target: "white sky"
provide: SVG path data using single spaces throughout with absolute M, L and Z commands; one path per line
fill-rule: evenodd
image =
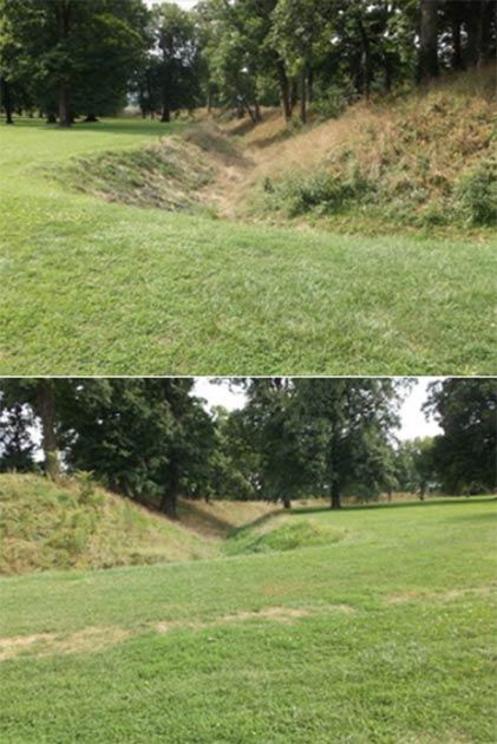
M 427 377 L 417 378 L 416 383 L 404 401 L 400 409 L 401 427 L 396 433 L 401 440 L 412 439 L 418 437 L 433 436 L 442 432 L 436 421 L 432 419 L 427 420 L 421 408 L 427 397 L 427 389 L 429 384 L 439 378 Z M 220 405 L 230 410 L 244 407 L 245 395 L 239 390 L 231 390 L 226 382 L 216 384 L 212 382 L 212 378 L 196 378 L 195 394 L 206 399 L 209 408 Z
M 198 0 L 171 0 L 181 7 L 185 9 L 189 9 L 193 8 L 197 1 Z M 162 2 L 162 0 L 145 0 L 146 4 L 150 7 L 159 2 Z

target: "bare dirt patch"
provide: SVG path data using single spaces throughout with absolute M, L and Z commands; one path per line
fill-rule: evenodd
M 123 641 L 131 635 L 131 631 L 113 626 L 95 627 L 87 628 L 66 636 L 62 636 L 51 633 L 46 633 L 0 639 L 0 661 L 5 661 L 27 652 L 32 656 L 39 657 L 62 654 L 96 652 L 115 644 Z
M 37 658 L 48 656 L 83 653 L 94 653 L 123 642 L 132 636 L 137 635 L 145 629 L 127 629 L 116 626 L 93 626 L 64 636 L 53 633 L 43 633 L 31 635 L 0 638 L 0 662 L 9 660 L 22 655 Z M 145 630 L 152 629 L 161 635 L 176 630 L 196 630 L 211 629 L 226 625 L 255 621 L 274 622 L 290 625 L 303 618 L 330 612 L 352 614 L 356 612 L 352 606 L 344 604 L 333 604 L 315 608 L 302 608 L 279 606 L 264 607 L 259 610 L 243 610 L 227 614 L 209 621 L 161 621 L 157 623 L 147 623 Z
M 53 639 L 53 635 L 48 633 L 21 636 L 8 638 L 0 638 L 0 661 L 4 661 L 17 655 L 25 650 L 36 645 L 37 646 Z
M 357 611 L 352 606 L 344 604 L 335 604 L 316 608 L 296 608 L 281 606 L 268 607 L 253 611 L 245 610 L 224 615 L 211 621 L 201 622 L 191 622 L 167 621 L 157 623 L 154 627 L 157 632 L 163 634 L 173 630 L 184 629 L 199 630 L 218 627 L 223 625 L 241 623 L 251 621 L 272 621 L 285 624 L 291 624 L 300 619 L 329 612 L 338 612 L 352 614 Z
M 486 585 L 486 586 L 462 589 L 454 589 L 444 592 L 434 592 L 412 591 L 392 594 L 385 601 L 390 605 L 403 604 L 415 601 L 421 601 L 448 602 L 467 597 L 482 596 L 489 596 L 497 592 L 497 586 L 493 585 Z

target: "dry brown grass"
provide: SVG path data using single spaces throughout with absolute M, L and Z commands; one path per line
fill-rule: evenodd
M 471 587 L 463 589 L 453 589 L 449 591 L 441 592 L 429 592 L 413 591 L 397 593 L 390 595 L 386 601 L 388 605 L 407 604 L 405 603 L 424 601 L 445 603 L 466 598 L 491 596 L 497 593 L 497 585 L 492 584 L 478 587 Z
M 450 193 L 461 174 L 470 171 L 484 159 L 497 158 L 497 90 L 495 69 L 491 67 L 481 71 L 449 77 L 428 89 L 424 88 L 404 98 L 380 100 L 371 103 L 359 102 L 338 119 L 319 123 L 311 122 L 304 130 L 291 135 L 278 110 L 264 110 L 264 121 L 257 126 L 235 120 L 224 124 L 222 128 L 239 142 L 251 166 L 221 173 L 215 184 L 216 204 L 225 216 L 247 215 L 257 189 L 268 177 L 272 181 L 298 174 L 307 174 L 323 170 L 339 176 L 345 172 L 351 156 L 364 177 L 374 183 L 380 183 L 384 192 L 394 199 L 408 192 L 414 211 L 421 211 L 442 200 Z
M 138 627 L 126 628 L 115 626 L 91 626 L 69 634 L 42 633 L 0 638 L 0 662 L 16 658 L 18 656 L 28 656 L 38 658 L 58 655 L 95 653 L 121 643 L 134 636 L 152 631 L 162 635 L 174 631 L 195 631 L 218 628 L 223 626 L 249 622 L 274 622 L 290 626 L 302 619 L 325 613 L 355 614 L 355 607 L 343 603 L 322 605 L 315 607 L 295 607 L 280 605 L 269 606 L 254 610 L 242 610 L 218 616 L 208 620 L 168 620 L 143 623 Z

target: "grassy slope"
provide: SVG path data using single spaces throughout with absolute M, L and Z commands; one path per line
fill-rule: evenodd
M 179 522 L 173 522 L 130 501 L 90 484 L 89 489 L 82 478 L 64 479 L 59 485 L 37 475 L 0 474 L 0 574 L 19 574 L 37 570 L 77 568 L 108 568 L 112 566 L 210 558 L 223 554 L 222 540 L 238 530 L 249 533 L 249 526 L 280 510 L 276 505 L 256 502 L 205 502 L 179 501 Z
M 495 501 L 459 501 L 455 503 L 431 503 L 291 515 L 290 520 L 310 520 L 347 535 L 338 542 L 294 551 L 161 566 L 119 568 L 103 572 L 50 573 L 0 580 L 0 652 L 18 654 L 2 662 L 3 698 L 0 719 L 4 742 L 140 742 L 321 742 L 489 742 L 495 740 L 496 580 L 497 567 Z M 28 638 L 32 634 L 56 634 Z
M 332 229 L 384 232 L 412 226 L 424 227 L 453 237 L 470 227 L 476 236 L 477 216 L 483 219 L 483 201 L 494 215 L 487 214 L 487 224 L 497 225 L 497 194 L 495 187 L 497 164 L 496 65 L 482 70 L 445 77 L 428 88 L 396 98 L 380 98 L 368 104 L 362 102 L 350 108 L 340 119 L 314 123 L 296 137 L 288 137 L 278 112 L 267 112 L 265 122 L 245 134 L 242 140 L 254 164 L 247 179 L 241 179 L 234 200 L 239 213 L 281 211 L 285 219 L 291 216 L 327 225 Z M 468 176 L 493 172 L 494 186 L 484 186 L 481 180 L 468 189 Z M 227 128 L 235 135 L 239 126 L 231 124 Z
M 339 374 L 492 373 L 496 364 L 495 329 L 488 316 L 495 297 L 496 258 L 495 239 L 480 243 L 470 238 L 421 240 L 399 235 L 375 238 L 337 236 L 322 232 L 247 225 L 104 202 L 72 191 L 47 179 L 41 172 L 55 162 L 65 163 L 69 157 L 146 144 L 168 129 L 155 122 L 109 121 L 60 133 L 33 120 L 0 130 L 1 201 L 0 231 L 2 297 L 0 307 L 0 374 L 210 373 L 335 373 Z
M 121 565 L 183 560 L 210 557 L 218 553 L 215 545 L 205 540 L 203 536 L 150 512 L 136 504 L 94 487 L 87 493 L 81 483 L 70 481 L 57 485 L 39 476 L 1 474 L 0 479 L 0 574 L 11 574 L 58 568 L 98 568 Z

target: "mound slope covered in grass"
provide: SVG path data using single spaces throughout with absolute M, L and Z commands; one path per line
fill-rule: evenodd
M 215 554 L 216 548 L 198 534 L 149 511 L 130 501 L 93 486 L 85 480 L 69 480 L 56 484 L 40 476 L 4 474 L 0 476 L 0 574 L 15 574 L 36 570 L 74 568 L 106 568 L 117 565 L 174 561 L 209 557 Z
M 335 543 L 345 537 L 345 532 L 332 527 L 332 526 L 303 518 L 296 520 L 284 515 L 272 519 L 263 518 L 254 525 L 248 525 L 239 529 L 226 544 L 225 549 L 226 554 L 231 555 L 250 553 L 263 553 L 277 551 L 295 550 L 299 548 Z
M 209 205 L 207 197 L 202 192 L 215 178 L 221 165 L 243 164 L 243 160 L 225 134 L 212 123 L 201 123 L 195 128 L 189 128 L 180 135 L 163 138 L 158 142 L 133 148 L 114 150 L 71 158 L 65 167 L 46 166 L 43 171 L 46 175 L 77 191 L 102 198 L 108 201 L 143 207 L 157 208 L 169 211 L 196 211 Z
M 287 218 L 308 215 L 332 218 L 357 231 L 368 227 L 363 221 L 418 226 L 450 225 L 467 226 L 497 226 L 497 82 L 495 65 L 483 70 L 451 76 L 432 86 L 395 99 L 381 99 L 370 104 L 361 103 L 353 107 L 341 118 L 314 126 L 283 141 L 278 138 L 277 120 L 269 121 L 265 131 L 254 130 L 247 138 L 248 150 L 259 163 L 250 180 L 250 190 L 260 193 L 252 212 L 281 211 Z M 239 196 L 246 197 L 250 192 L 246 185 Z M 270 131 L 274 142 L 267 146 Z
M 171 138 L 160 143 L 125 151 L 109 151 L 97 155 L 74 159 L 61 171 L 47 170 L 48 173 L 79 191 L 101 197 L 110 202 L 118 202 L 145 207 L 155 207 L 172 211 L 183 210 L 191 210 L 198 202 L 195 196 L 197 191 L 212 179 L 212 168 L 199 155 L 198 148 L 188 145 L 179 138 Z

